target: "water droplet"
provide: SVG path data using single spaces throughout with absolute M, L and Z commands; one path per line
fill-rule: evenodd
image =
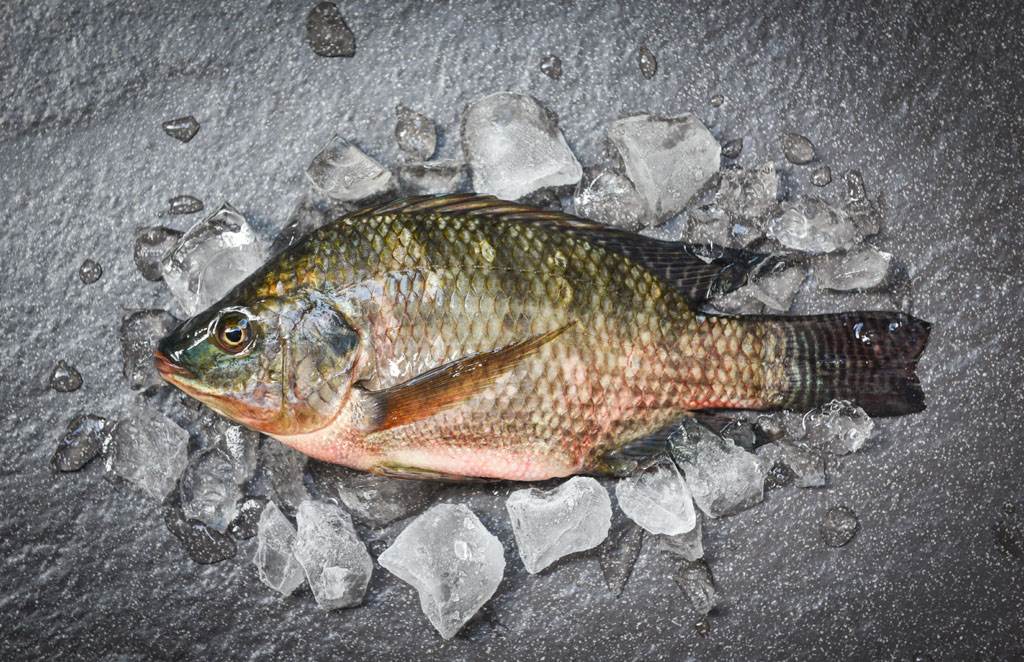
M 727 141 L 722 147 L 722 155 L 728 158 L 736 158 L 740 156 L 743 148 L 743 141 L 741 137 Z
M 832 174 L 830 168 L 827 166 L 822 166 L 814 171 L 811 176 L 811 180 L 812 184 L 819 187 L 823 187 L 829 185 L 832 180 Z
M 828 510 L 820 526 L 820 534 L 826 545 L 837 548 L 847 545 L 855 536 L 859 529 L 859 521 L 855 512 L 844 506 L 837 506 Z
M 172 215 L 178 215 L 196 213 L 204 209 L 204 203 L 200 200 L 189 195 L 181 195 L 168 199 L 169 206 L 168 213 Z
M 647 79 L 652 79 L 656 74 L 658 65 L 655 55 L 645 46 L 641 46 L 638 51 L 638 62 L 641 73 Z
M 713 107 L 721 107 L 725 101 L 725 97 L 721 94 L 716 94 L 711 97 L 710 102 Z
M 81 281 L 85 284 L 91 284 L 97 281 L 101 278 L 103 271 L 101 265 L 92 259 L 84 260 L 79 269 L 79 276 Z
M 196 135 L 200 128 L 198 121 L 193 116 L 189 115 L 165 121 L 162 126 L 163 130 L 170 136 L 186 144 Z
M 543 73 L 553 80 L 559 80 L 562 74 L 562 63 L 559 57 L 555 55 L 548 55 L 541 60 L 540 67 L 541 72 Z
M 325 57 L 351 57 L 355 54 L 356 42 L 354 35 L 342 16 L 336 5 L 332 2 L 321 2 L 313 7 L 308 14 L 306 24 L 306 35 L 308 44 L 315 54 Z
M 56 391 L 66 393 L 78 390 L 82 385 L 83 381 L 81 375 L 74 366 L 70 365 L 65 360 L 59 360 L 53 370 L 50 377 L 49 384 L 50 388 Z

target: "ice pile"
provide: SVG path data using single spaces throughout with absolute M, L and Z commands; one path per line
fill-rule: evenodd
M 860 239 L 860 233 L 856 225 L 846 212 L 818 198 L 812 197 L 806 197 L 793 201 L 782 202 L 782 214 L 770 220 L 767 229 L 767 235 L 785 246 L 797 250 L 812 253 L 828 253 L 852 248 Z
M 356 519 L 373 527 L 382 527 L 396 520 L 404 518 L 421 511 L 433 502 L 442 484 L 435 481 L 405 480 L 378 476 L 327 463 L 313 462 L 310 466 L 316 488 L 323 496 L 340 501 Z
M 427 160 L 435 153 L 437 139 L 437 132 L 435 124 L 430 118 L 403 105 L 399 105 L 396 109 L 396 120 L 395 136 L 400 149 L 418 160 Z
M 335 135 L 322 150 L 316 155 L 306 171 L 306 175 L 316 189 L 331 199 L 341 202 L 359 202 L 380 196 L 392 190 L 394 183 L 391 173 L 378 162 L 367 155 L 354 145 Z
M 649 533 L 673 536 L 691 531 L 696 524 L 696 516 L 690 491 L 675 465 L 666 458 L 646 469 L 618 481 L 615 488 L 617 501 L 624 513 Z
M 305 581 L 303 568 L 293 552 L 293 545 L 295 541 L 296 529 L 274 502 L 270 502 L 264 508 L 259 520 L 257 538 L 257 548 L 253 561 L 258 570 L 260 580 L 272 589 L 284 596 L 290 595 Z
M 137 390 L 143 390 L 163 383 L 154 366 L 153 357 L 158 342 L 176 326 L 176 320 L 164 310 L 151 309 L 131 312 L 123 318 L 119 332 L 122 355 L 123 374 L 127 378 L 130 388 Z
M 176 302 L 188 317 L 205 309 L 228 293 L 234 286 L 262 265 L 266 257 L 264 247 L 245 217 L 228 204 L 191 227 L 162 259 L 162 275 Z
M 691 114 L 668 118 L 642 114 L 618 120 L 608 130 L 609 139 L 621 157 L 627 175 L 644 201 L 647 224 L 657 224 L 684 209 L 696 195 L 709 183 L 719 170 L 721 148 L 718 142 L 701 122 Z
M 100 453 L 104 445 L 108 443 L 115 425 L 107 419 L 91 414 L 77 416 L 69 421 L 65 433 L 58 442 L 57 447 L 51 461 L 51 466 L 58 471 L 66 472 L 77 471 L 83 467 Z
M 530 96 L 501 92 L 478 99 L 467 106 L 462 123 L 462 147 L 472 172 L 473 187 L 478 193 L 489 194 L 508 200 L 516 200 L 542 189 L 575 185 L 581 178 L 582 168 L 565 141 L 554 116 Z
M 847 290 L 868 289 L 882 284 L 888 273 L 892 255 L 878 250 L 871 246 L 864 246 L 843 254 L 830 254 L 818 261 L 814 268 L 814 274 L 819 287 L 836 290 Z
M 181 479 L 181 497 L 183 511 L 187 517 L 198 520 L 223 533 L 238 513 L 238 501 L 243 497 L 243 486 L 253 477 L 257 463 L 258 434 L 204 410 L 203 427 L 207 447 L 193 455 Z
M 187 463 L 188 433 L 160 412 L 147 406 L 138 405 L 118 422 L 104 450 L 106 471 L 127 481 L 143 492 L 161 501 L 172 492 Z
M 463 162 L 454 160 L 439 160 L 435 161 L 406 163 L 398 167 L 397 174 L 400 186 L 404 194 L 411 195 L 437 195 L 463 191 L 468 188 L 469 177 L 467 167 Z
M 593 478 L 577 476 L 548 491 L 533 488 L 518 490 L 509 495 L 506 505 L 511 521 L 520 556 L 528 572 L 534 575 L 564 556 L 596 547 L 607 537 L 611 521 L 611 501 L 605 488 Z
M 470 509 L 463 505 L 438 504 L 415 519 L 377 559 L 383 567 L 417 589 L 422 609 L 431 623 L 445 639 L 449 639 L 491 598 L 501 581 L 505 564 L 502 544 L 480 522 Z
M 300 505 L 296 513 L 297 529 L 293 546 L 293 553 L 303 570 L 319 607 L 327 610 L 358 605 L 363 599 L 373 568 L 373 562 L 363 543 L 357 536 L 350 515 L 338 507 L 324 502 L 307 500 Z
M 133 258 L 137 269 L 146 280 L 153 281 L 159 281 L 163 279 L 162 266 L 162 259 L 176 244 L 183 233 L 177 230 L 163 226 L 150 226 L 136 229 Z
M 704 514 L 713 518 L 733 514 L 762 501 L 766 471 L 757 457 L 691 419 L 686 419 L 670 440 L 673 459 L 683 472 L 694 501 Z
M 587 169 L 579 183 L 574 196 L 573 202 L 576 215 L 595 221 L 631 231 L 635 231 L 641 228 L 644 217 L 644 203 L 633 184 L 626 177 L 610 171 Z

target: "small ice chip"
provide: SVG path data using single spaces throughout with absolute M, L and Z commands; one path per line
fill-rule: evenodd
M 172 492 L 187 463 L 188 433 L 160 412 L 147 406 L 137 405 L 127 415 L 118 422 L 104 449 L 106 473 L 118 476 L 153 498 L 161 500 Z
M 528 572 L 534 575 L 564 556 L 595 547 L 607 537 L 611 521 L 611 501 L 605 488 L 593 478 L 577 476 L 548 491 L 533 488 L 518 490 L 510 494 L 506 503 L 519 553 Z
M 300 505 L 296 513 L 297 531 L 292 551 L 301 565 L 319 607 L 326 610 L 355 606 L 362 602 L 373 568 L 373 562 L 364 544 L 358 537 L 349 514 L 337 506 L 319 501 L 307 500 Z
M 435 153 L 437 139 L 437 131 L 434 122 L 427 116 L 400 104 L 396 109 L 396 116 L 395 137 L 400 149 L 419 160 L 427 160 Z
M 678 585 L 690 600 L 695 610 L 701 615 L 705 615 L 711 612 L 717 604 L 717 596 L 712 575 L 708 566 L 703 560 L 692 561 L 683 564 L 675 578 Z
M 394 182 L 391 172 L 385 168 L 377 161 L 367 155 L 354 145 L 335 135 L 322 150 L 316 155 L 306 171 L 307 177 L 316 189 L 330 198 L 342 202 L 357 202 L 380 196 L 392 190 Z
M 880 285 L 885 281 L 892 258 L 890 253 L 880 251 L 867 245 L 843 254 L 830 254 L 818 262 L 814 268 L 814 274 L 819 286 L 823 288 L 843 291 L 872 288 Z
M 272 589 L 284 596 L 290 595 L 306 580 L 303 569 L 293 552 L 296 529 L 281 511 L 274 502 L 269 502 L 263 509 L 259 521 L 257 535 L 257 548 L 253 561 L 258 570 L 260 580 Z
M 768 222 L 768 236 L 793 249 L 810 253 L 826 253 L 848 249 L 855 245 L 860 238 L 858 228 L 844 211 L 814 197 L 805 197 L 793 202 L 783 202 L 781 208 L 782 214 Z
M 68 423 L 65 433 L 58 442 L 57 447 L 51 461 L 51 466 L 58 471 L 66 472 L 77 471 L 83 467 L 100 453 L 104 445 L 108 444 L 115 424 L 102 417 L 90 414 L 77 416 Z
M 162 226 L 139 227 L 135 232 L 134 262 L 141 275 L 147 280 L 156 282 L 162 280 L 162 258 L 174 248 L 183 233 L 177 230 Z
M 517 200 L 542 189 L 575 185 L 581 178 L 582 168 L 563 137 L 556 120 L 537 100 L 527 95 L 500 92 L 475 100 L 466 107 L 462 127 L 462 146 L 471 171 L 475 191 L 509 200 Z
M 576 190 L 573 201 L 575 212 L 578 216 L 634 232 L 640 228 L 645 215 L 644 201 L 627 178 L 613 172 L 587 169 Z
M 619 480 L 615 488 L 617 500 L 622 511 L 644 529 L 653 534 L 678 535 L 691 531 L 696 524 L 696 516 L 690 491 L 675 465 L 666 458 L 643 471 Z
M 692 562 L 703 558 L 704 553 L 702 527 L 700 517 L 697 517 L 696 524 L 690 531 L 676 535 L 660 535 L 656 536 L 657 547 L 660 551 L 678 556 Z
M 721 147 L 717 140 L 695 116 L 689 114 L 668 118 L 642 114 L 615 121 L 608 130 L 608 137 L 622 159 L 628 176 L 645 202 L 647 224 L 657 224 L 680 212 L 709 183 L 719 170 Z
M 813 160 L 815 155 L 815 150 L 813 145 L 810 140 L 800 134 L 792 133 L 786 133 L 783 138 L 783 149 L 786 159 L 793 164 L 802 165 L 806 164 Z
M 444 639 L 451 639 L 461 628 L 493 595 L 501 581 L 505 566 L 502 544 L 480 522 L 470 509 L 464 505 L 438 504 L 415 519 L 377 559 L 383 567 L 418 590 L 421 607 L 428 619 Z
M 174 246 L 161 260 L 163 278 L 179 306 L 186 315 L 191 316 L 207 308 L 220 299 L 238 283 L 262 265 L 266 256 L 261 242 L 245 217 L 229 205 L 223 205 L 220 209 L 194 225 L 180 237 Z

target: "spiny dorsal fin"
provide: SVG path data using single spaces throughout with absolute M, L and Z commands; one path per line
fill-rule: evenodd
M 746 282 L 748 274 L 764 263 L 768 256 L 740 250 L 716 247 L 709 251 L 708 247 L 659 240 L 618 229 L 558 211 L 544 210 L 528 205 L 500 200 L 495 197 L 465 193 L 440 196 L 421 196 L 400 200 L 354 212 L 348 217 L 359 218 L 387 214 L 431 214 L 477 216 L 503 221 L 540 224 L 571 234 L 629 259 L 674 288 L 696 308 L 714 296 L 735 290 Z
M 422 420 L 472 397 L 494 383 L 498 378 L 541 347 L 560 335 L 574 323 L 570 323 L 556 329 L 498 349 L 461 358 L 428 371 L 405 382 L 382 390 L 366 392 L 372 407 L 368 432 L 376 432 Z

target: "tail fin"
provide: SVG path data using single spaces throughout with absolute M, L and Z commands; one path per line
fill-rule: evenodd
M 789 382 L 780 395 L 779 408 L 808 409 L 833 399 L 851 400 L 872 416 L 895 416 L 922 411 L 925 407 L 924 395 L 914 369 L 928 342 L 930 324 L 905 314 L 892 312 L 852 312 L 826 315 L 769 318 L 782 332 L 786 370 Z

